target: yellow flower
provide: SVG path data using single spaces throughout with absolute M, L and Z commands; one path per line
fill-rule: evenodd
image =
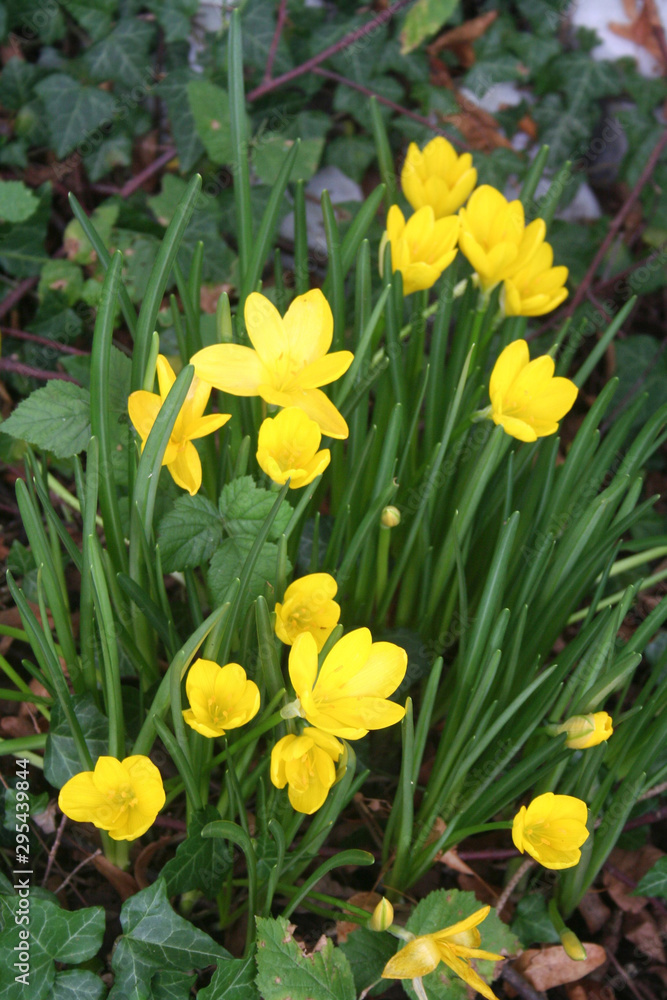
M 439 219 L 455 213 L 466 200 L 475 186 L 478 172 L 473 168 L 471 153 L 465 153 L 459 156 L 452 145 L 443 137 L 435 137 L 421 152 L 414 142 L 410 143 L 401 175 L 401 186 L 406 198 L 415 211 L 429 204 L 434 211 L 435 218 Z
M 318 675 L 317 643 L 309 631 L 297 637 L 290 652 L 289 663 L 290 677 L 300 703 L 301 714 L 313 725 L 325 732 L 350 740 L 360 739 L 370 730 L 385 728 L 400 721 L 405 713 L 405 708 L 387 699 L 403 681 L 407 667 L 407 655 L 404 649 L 390 642 L 373 642 L 370 631 L 365 627 L 350 632 L 336 643 L 327 656 Z
M 336 780 L 336 763 L 345 748 L 337 739 L 316 729 L 306 727 L 300 736 L 290 734 L 279 740 L 272 750 L 270 774 L 273 785 L 282 789 L 287 783 L 290 802 L 295 811 L 311 815 L 318 810 L 324 802 L 329 790 Z
M 586 715 L 574 716 L 556 728 L 556 733 L 567 733 L 566 746 L 573 749 L 584 749 L 596 746 L 609 739 L 613 732 L 613 720 L 607 712 L 603 711 Z
M 578 393 L 576 385 L 570 379 L 554 376 L 555 365 L 550 355 L 543 355 L 530 362 L 528 345 L 525 340 L 517 340 L 506 347 L 499 356 L 494 366 L 490 381 L 491 417 L 496 425 L 500 424 L 508 434 L 522 441 L 534 441 L 539 437 L 557 433 L 558 422 L 573 406 Z
M 385 247 L 387 240 L 391 247 L 392 272 L 402 272 L 404 294 L 408 295 L 416 291 L 431 288 L 456 255 L 456 244 L 459 232 L 459 218 L 453 215 L 436 220 L 433 209 L 429 204 L 421 208 L 406 221 L 399 207 L 392 204 L 387 217 L 387 228 L 380 246 L 380 264 L 382 268 Z
M 299 407 L 290 406 L 278 413 L 276 417 L 264 419 L 259 431 L 256 458 L 261 468 L 273 481 L 282 485 L 290 478 L 290 489 L 297 489 L 309 484 L 324 471 L 330 461 L 330 451 L 326 449 L 318 451 L 322 435 L 317 422 L 313 420 Z
M 461 225 L 459 247 L 474 269 L 484 290 L 489 291 L 499 282 L 514 276 L 526 266 L 544 239 L 547 227 L 542 219 L 536 219 L 525 227 L 524 210 L 520 201 L 508 202 L 500 192 L 486 184 L 474 191 L 466 207 L 459 210 Z
M 318 424 L 323 434 L 340 439 L 348 438 L 348 427 L 340 413 L 319 387 L 333 382 L 344 374 L 353 360 L 353 354 L 347 350 L 328 354 L 333 335 L 333 316 L 327 300 L 319 289 L 314 289 L 295 298 L 283 318 L 269 299 L 258 293 L 251 293 L 246 300 L 244 313 L 247 332 L 254 349 L 236 344 L 213 345 L 197 352 L 191 360 L 197 375 L 219 389 L 238 396 L 261 396 L 267 403 L 282 407 L 298 406 Z
M 501 962 L 505 956 L 480 950 L 481 936 L 476 927 L 489 915 L 490 907 L 486 906 L 456 924 L 433 933 L 416 937 L 388 961 L 381 975 L 387 979 L 419 979 L 435 970 L 442 960 L 455 974 L 489 1000 L 497 1000 L 496 995 L 472 967 L 468 959 L 475 958 Z
M 544 867 L 557 870 L 573 867 L 579 862 L 581 855 L 580 848 L 589 835 L 586 825 L 588 814 L 587 806 L 581 799 L 567 795 L 557 795 L 550 792 L 538 796 L 527 807 L 523 806 L 513 820 L 512 837 L 515 845 L 521 853 L 527 852 Z
M 276 613 L 275 630 L 277 635 L 282 642 L 291 646 L 300 634 L 307 632 L 314 637 L 319 654 L 340 618 L 340 606 L 333 600 L 337 592 L 337 584 L 333 577 L 325 572 L 306 575 L 287 586 L 282 603 L 277 603 L 275 609 Z
M 198 379 L 195 375 L 174 426 L 161 465 L 166 465 L 176 484 L 193 495 L 200 489 L 202 478 L 202 470 L 200 458 L 192 440 L 206 436 L 225 424 L 230 418 L 230 414 L 222 414 L 203 416 L 211 391 L 211 385 Z M 142 449 L 176 377 L 166 357 L 159 355 L 157 361 L 157 371 L 159 394 L 141 390 L 131 393 L 128 402 L 129 416 L 142 441 Z
M 112 839 L 131 841 L 142 835 L 152 824 L 165 802 L 165 794 L 159 770 L 147 756 L 133 755 L 121 761 L 109 756 L 102 756 L 97 760 L 94 770 L 79 773 L 66 782 L 60 791 L 58 803 L 63 813 L 75 822 L 92 822 L 97 828 L 107 831 Z
M 509 316 L 540 316 L 553 310 L 567 298 L 568 292 L 564 285 L 568 275 L 568 268 L 563 266 L 553 267 L 553 251 L 550 243 L 542 242 L 537 248 L 534 254 L 520 270 L 515 273 L 513 277 L 505 279 L 503 294 L 503 306 L 505 314 Z
M 367 925 L 370 930 L 378 932 L 385 931 L 392 925 L 394 918 L 394 911 L 393 906 L 387 898 L 383 897 L 377 905 L 374 910 L 370 920 Z
M 207 737 L 222 737 L 227 730 L 234 729 L 246 724 L 257 714 L 260 706 L 260 695 L 258 687 L 252 680 L 248 680 L 245 670 L 239 664 L 229 663 L 223 667 L 210 660 L 198 659 L 189 670 L 186 682 L 186 694 L 191 707 L 183 712 L 184 721 L 198 732 Z

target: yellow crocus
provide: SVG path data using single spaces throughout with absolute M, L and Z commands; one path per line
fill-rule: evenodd
M 527 808 L 523 805 L 513 821 L 512 834 L 513 842 L 521 853 L 526 852 L 546 868 L 557 870 L 573 867 L 579 862 L 581 855 L 580 846 L 588 839 L 589 832 L 586 826 L 588 811 L 586 804 L 580 799 L 567 795 L 558 795 L 550 792 L 541 795 L 531 801 Z
M 406 296 L 416 291 L 430 289 L 456 256 L 456 245 L 460 225 L 458 217 L 454 215 L 436 220 L 433 209 L 429 204 L 421 208 L 406 221 L 399 207 L 392 204 L 387 215 L 387 228 L 380 246 L 380 264 L 382 269 L 385 246 L 388 240 L 391 248 L 391 260 L 392 272 L 400 271 L 402 275 L 403 292 Z
M 297 489 L 309 484 L 326 469 L 330 461 L 330 449 L 318 450 L 322 435 L 319 425 L 300 408 L 289 406 L 274 417 L 265 419 L 260 426 L 256 456 L 259 466 L 275 482 L 282 485 L 290 479 L 290 489 Z
M 368 628 L 360 628 L 349 633 L 336 643 L 326 657 L 318 675 L 318 649 L 314 638 L 308 631 L 297 637 L 290 652 L 289 674 L 299 702 L 299 712 L 312 725 L 323 731 L 348 740 L 360 739 L 371 730 L 382 729 L 399 722 L 405 714 L 405 708 L 387 699 L 401 684 L 407 670 L 407 655 L 404 649 L 390 642 L 373 642 Z
M 519 200 L 508 202 L 502 194 L 491 186 L 483 185 L 474 191 L 467 205 L 459 210 L 461 225 L 459 246 L 478 276 L 479 283 L 485 291 L 489 291 L 499 282 L 512 277 L 526 267 L 545 237 L 546 225 L 542 219 L 536 219 L 525 227 L 524 208 Z
M 235 344 L 216 344 L 197 352 L 191 360 L 197 375 L 219 389 L 238 396 L 261 396 L 267 403 L 282 407 L 298 406 L 318 424 L 323 434 L 339 439 L 348 438 L 348 428 L 342 416 L 320 388 L 340 378 L 348 370 L 354 355 L 348 351 L 328 352 L 333 338 L 333 316 L 327 300 L 319 289 L 313 289 L 303 295 L 295 297 L 283 318 L 269 299 L 258 293 L 251 293 L 246 300 L 244 314 L 247 331 L 253 348 Z
M 566 746 L 572 749 L 586 749 L 596 746 L 609 739 L 613 732 L 613 720 L 606 711 L 583 715 L 573 716 L 556 728 L 555 732 L 559 734 L 563 732 L 567 733 Z
M 211 393 L 211 385 L 201 380 L 195 375 L 173 428 L 162 461 L 178 486 L 195 495 L 201 486 L 202 476 L 201 462 L 197 450 L 192 441 L 206 436 L 225 424 L 230 418 L 230 414 L 203 415 Z M 142 389 L 134 392 L 128 398 L 129 416 L 142 441 L 142 450 L 163 404 L 176 378 L 175 374 L 166 357 L 159 354 L 156 367 L 159 389 L 159 395 Z
M 564 286 L 568 276 L 568 269 L 564 266 L 553 267 L 553 251 L 550 243 L 542 242 L 537 248 L 534 254 L 522 268 L 504 282 L 502 301 L 504 311 L 507 316 L 540 316 L 552 311 L 568 297 L 568 291 Z
M 522 441 L 529 442 L 557 432 L 558 423 L 573 406 L 578 394 L 577 386 L 567 378 L 554 376 L 555 365 L 553 359 L 547 354 L 530 361 L 528 343 L 524 340 L 517 340 L 506 347 L 498 357 L 492 372 L 489 391 L 491 402 L 489 415 L 496 425 L 501 425 L 508 434 Z
M 339 604 L 333 600 L 337 592 L 337 583 L 329 573 L 313 573 L 296 580 L 287 587 L 282 603 L 276 603 L 275 631 L 278 637 L 283 643 L 291 646 L 300 634 L 307 632 L 313 636 L 319 653 L 339 620 L 341 611 Z
M 99 829 L 107 831 L 111 839 L 131 841 L 142 835 L 154 822 L 165 801 L 165 794 L 159 770 L 147 756 L 135 754 L 121 761 L 113 757 L 103 756 L 98 758 L 94 770 L 81 772 L 67 781 L 59 793 L 58 805 L 63 813 L 75 822 L 90 822 Z
M 332 736 L 313 728 L 306 727 L 300 736 L 289 734 L 278 741 L 274 747 L 271 756 L 270 774 L 272 783 L 281 790 L 287 783 L 290 802 L 295 811 L 310 815 L 321 807 L 336 779 L 336 763 L 344 750 L 344 745 Z
M 497 1000 L 496 996 L 487 984 L 471 966 L 469 959 L 484 959 L 492 961 L 502 961 L 504 956 L 478 949 L 482 939 L 477 927 L 489 914 L 490 907 L 485 906 L 460 922 L 433 933 L 415 937 L 386 963 L 381 976 L 386 979 L 406 979 L 419 980 L 435 970 L 441 961 L 466 983 L 489 1000 Z
M 236 663 L 229 663 L 222 667 L 210 660 L 198 659 L 189 670 L 186 682 L 186 694 L 191 707 L 183 712 L 184 721 L 202 735 L 210 738 L 224 736 L 227 731 L 244 725 L 256 715 L 260 706 L 260 694 L 257 685 L 247 678 L 244 668 Z
M 401 174 L 401 184 L 404 195 L 415 211 L 427 205 L 431 206 L 437 220 L 456 212 L 469 196 L 475 186 L 478 171 L 472 166 L 472 157 L 470 153 L 457 154 L 453 146 L 443 137 L 438 136 L 429 142 L 421 151 L 413 141 L 409 146 Z

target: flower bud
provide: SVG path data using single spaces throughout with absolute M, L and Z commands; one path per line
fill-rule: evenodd
M 586 951 L 583 945 L 575 934 L 575 933 L 566 928 L 560 935 L 562 945 L 569 958 L 575 961 L 585 961 L 587 957 Z
M 369 929 L 373 931 L 385 931 L 392 925 L 394 917 L 394 911 L 391 902 L 383 897 L 374 910 L 368 925 Z
M 381 517 L 381 524 L 386 528 L 393 528 L 399 525 L 401 521 L 401 514 L 398 508 L 394 506 L 388 506 L 383 509 Z
M 556 728 L 556 734 L 567 733 L 566 746 L 572 749 L 584 749 L 593 747 L 609 739 L 613 732 L 613 721 L 610 715 L 604 711 L 585 715 L 573 716 Z

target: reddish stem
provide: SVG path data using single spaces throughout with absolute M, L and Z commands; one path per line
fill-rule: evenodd
M 14 373 L 47 381 L 53 379 L 59 379 L 80 384 L 78 380 L 69 374 L 44 370 L 15 361 L 7 358 L 0 358 L 0 370 L 10 371 Z
M 128 181 L 118 192 L 121 198 L 125 199 L 128 198 L 149 179 L 156 173 L 160 171 L 167 163 L 177 155 L 177 149 L 170 147 L 143 170 Z
M 30 341 L 54 348 L 66 354 L 79 355 L 88 355 L 89 352 L 67 345 L 59 343 L 53 340 L 21 330 L 4 326 L 0 326 L 0 331 L 4 334 L 19 339 Z
M 39 281 L 39 275 L 22 280 L 0 303 L 0 319 L 15 306 Z
M 272 70 L 277 50 L 286 18 L 287 12 L 287 0 L 280 0 L 275 31 L 271 44 L 267 59 L 267 63 L 263 80 L 263 84 L 269 83 L 272 79 Z

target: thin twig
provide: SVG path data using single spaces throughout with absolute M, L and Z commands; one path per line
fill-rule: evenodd
M 287 13 L 287 0 L 280 0 L 275 31 L 268 54 L 263 83 L 269 83 L 272 79 L 272 72 L 274 62 L 281 36 Z
M 393 15 L 409 4 L 413 0 L 397 0 L 392 5 L 361 27 L 346 35 L 340 40 L 291 70 L 267 82 L 262 83 L 247 95 L 247 100 L 252 102 L 287 83 L 312 70 L 327 59 L 348 47 L 379 28 L 393 17 Z
M 662 794 L 667 791 L 667 781 L 648 789 L 640 795 L 637 801 L 642 801 Z
M 143 170 L 128 181 L 119 191 L 119 196 L 124 199 L 128 198 L 156 173 L 160 171 L 165 165 L 177 155 L 177 149 L 170 147 Z
M 80 384 L 78 380 L 69 374 L 43 370 L 32 366 L 26 365 L 20 362 L 5 358 L 0 358 L 0 370 L 11 371 L 27 377 L 32 377 L 46 381 L 53 379 L 59 379 Z
M 29 278 L 25 279 L 18 284 L 0 303 L 0 319 L 15 306 L 38 282 L 39 276 Z
M 535 861 L 531 858 L 527 858 L 519 867 L 505 887 L 496 904 L 496 912 L 499 917 L 512 893 L 526 873 L 535 865 Z
M 47 861 L 45 873 L 41 885 L 46 886 L 60 843 L 68 817 L 63 813 L 53 844 L 50 849 Z
M 527 981 L 509 962 L 505 962 L 501 970 L 501 978 L 511 985 L 524 1000 L 547 1000 L 546 995 L 536 990 Z
M 645 1000 L 637 990 L 634 984 L 626 971 L 617 959 L 611 950 L 607 950 L 607 956 L 615 967 L 624 980 L 629 989 L 638 1000 Z
M 66 354 L 87 356 L 89 352 L 57 342 L 48 338 L 33 334 L 26 331 L 4 326 L 0 326 L 0 331 L 4 334 L 19 339 L 37 343 L 54 348 Z
M 70 882 L 81 869 L 92 861 L 98 856 L 102 854 L 102 850 L 98 848 L 95 852 L 87 857 L 77 865 L 67 877 L 55 891 L 55 895 L 58 895 Z

